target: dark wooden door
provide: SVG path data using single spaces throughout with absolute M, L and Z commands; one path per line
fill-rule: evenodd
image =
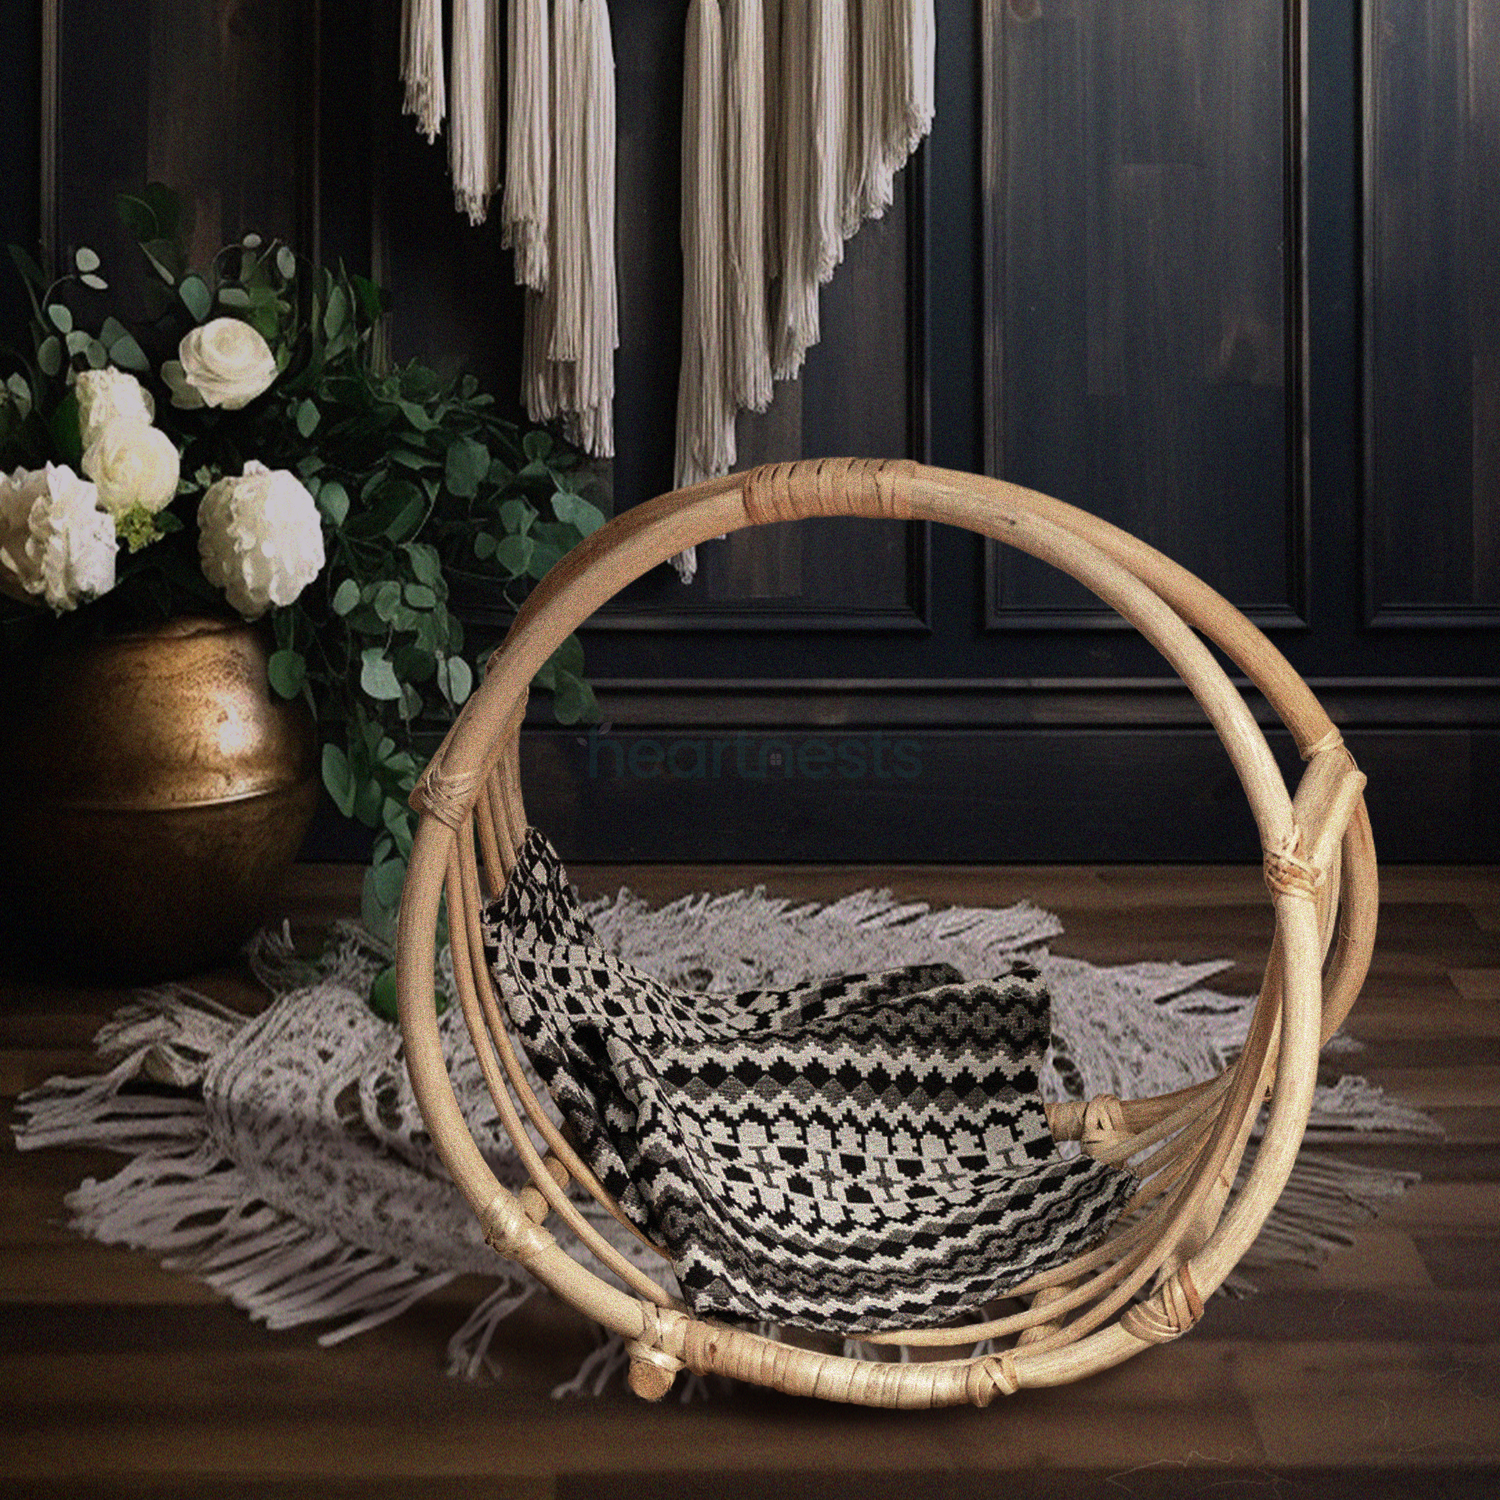
M 1003 475 L 1099 512 L 1179 558 L 1252 615 L 1316 687 L 1367 768 L 1379 850 L 1390 859 L 1495 859 L 1500 848 L 1500 119 L 1500 26 L 1483 0 L 939 0 L 939 118 L 884 220 L 864 226 L 822 300 L 824 339 L 767 415 L 740 422 L 745 462 L 836 453 L 898 455 Z M 571 857 L 659 859 L 1064 860 L 1254 858 L 1254 832 L 1227 760 L 1194 704 L 1148 648 L 1069 581 L 971 536 L 923 526 L 830 521 L 763 529 L 708 546 L 691 587 L 663 568 L 619 598 L 585 636 L 606 722 L 587 734 L 551 728 L 540 705 L 526 747 L 531 812 Z M 396 292 L 395 352 L 474 368 L 505 394 L 517 385 L 520 308 L 494 226 L 473 231 L 453 213 L 442 156 L 398 116 L 395 0 L 218 0 L 215 5 L 71 0 L 43 8 L 60 60 L 54 97 L 41 70 L 8 57 L 16 99 L 44 83 L 42 237 L 60 248 L 105 235 L 108 193 L 151 172 L 193 192 L 208 227 L 292 230 L 316 249 L 370 265 Z M 618 363 L 620 457 L 603 476 L 621 509 L 668 487 L 680 322 L 676 234 L 683 0 L 612 0 L 618 73 L 622 342 Z M 6 116 L 21 159 L 39 143 Z

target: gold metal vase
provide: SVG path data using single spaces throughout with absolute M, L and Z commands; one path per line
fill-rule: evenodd
M 18 941 L 67 971 L 108 982 L 137 982 L 186 974 L 231 955 L 267 914 L 270 900 L 301 844 L 317 801 L 315 727 L 304 705 L 275 699 L 267 683 L 267 646 L 259 628 L 231 621 L 181 617 L 157 628 L 111 637 L 28 663 L 25 675 L 7 685 L 0 745 L 0 789 L 8 914 Z

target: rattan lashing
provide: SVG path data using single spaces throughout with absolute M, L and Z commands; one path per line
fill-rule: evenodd
M 412 798 L 423 814 L 414 841 L 398 928 L 398 978 L 408 1069 L 432 1139 L 495 1249 L 628 1342 L 633 1390 L 656 1400 L 682 1368 L 728 1375 L 792 1393 L 896 1408 L 988 1403 L 997 1393 L 1076 1380 L 1187 1330 L 1256 1235 L 1285 1184 L 1307 1123 L 1320 1049 L 1354 1004 L 1370 961 L 1378 901 L 1377 874 L 1361 774 L 1311 691 L 1258 629 L 1192 574 L 1124 532 L 1061 502 L 995 480 L 899 462 L 841 459 L 771 465 L 677 491 L 625 512 L 564 558 L 533 592 Z M 696 1318 L 590 1226 L 567 1192 L 573 1180 L 626 1222 L 528 1087 L 491 983 L 480 940 L 480 903 L 502 889 L 526 829 L 518 772 L 518 737 L 529 683 L 560 643 L 623 586 L 686 547 L 749 525 L 828 515 L 943 521 L 1001 540 L 1069 572 L 1138 628 L 1167 657 L 1204 709 L 1234 764 L 1259 829 L 1276 926 L 1264 979 L 1240 1056 L 1222 1075 L 1164 1097 L 1048 1103 L 1052 1131 L 1108 1163 L 1130 1164 L 1141 1181 L 1127 1211 L 1100 1245 L 1015 1289 L 1026 1310 L 979 1323 L 862 1336 L 866 1345 L 1005 1347 L 980 1357 L 900 1360 L 827 1354 Z M 433 988 L 439 903 L 446 894 L 456 991 L 488 1088 L 532 1182 L 515 1195 L 498 1183 L 463 1122 L 441 1053 Z M 1293 798 L 1243 697 L 1195 631 L 1212 641 L 1247 675 L 1291 732 L 1308 765 Z M 619 1290 L 562 1249 L 544 1221 L 555 1214 L 630 1291 Z M 1268 1104 L 1264 1131 L 1238 1192 L 1232 1188 L 1257 1118 Z

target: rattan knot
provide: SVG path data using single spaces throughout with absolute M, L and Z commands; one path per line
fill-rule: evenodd
M 1085 1151 L 1114 1144 L 1128 1133 L 1122 1100 L 1111 1094 L 1104 1094 L 1089 1100 L 1084 1108 L 1081 1138 Z
M 479 1216 L 486 1243 L 502 1255 L 525 1268 L 530 1268 L 557 1244 L 552 1235 L 529 1217 L 516 1197 L 502 1189 Z
M 998 1355 L 986 1356 L 970 1364 L 965 1385 L 966 1398 L 972 1405 L 982 1408 L 988 1406 L 996 1394 L 1011 1395 L 1019 1389 L 1020 1383 L 1013 1355 L 1006 1352 Z
M 1299 751 L 1300 758 L 1304 761 L 1309 761 L 1318 755 L 1337 748 L 1343 744 L 1342 736 L 1337 728 L 1331 727 L 1324 735 Z
M 628 1381 L 633 1392 L 643 1399 L 657 1401 L 666 1394 L 685 1362 L 680 1356 L 684 1337 L 685 1316 L 679 1312 L 662 1309 L 650 1302 L 641 1299 L 643 1325 L 640 1337 L 626 1342 L 624 1346 L 630 1360 Z
M 439 758 L 434 758 L 418 781 L 411 795 L 411 805 L 419 811 L 429 813 L 456 831 L 470 812 L 474 795 L 484 779 L 483 771 L 447 774 L 442 771 Z
M 1130 1308 L 1122 1317 L 1120 1326 L 1145 1343 L 1159 1343 L 1175 1339 L 1194 1325 L 1202 1317 L 1203 1303 L 1194 1283 L 1188 1266 L 1184 1265 L 1164 1281 L 1155 1294 Z
M 894 519 L 908 519 L 912 513 L 908 484 L 909 462 L 848 458 L 811 460 L 765 465 L 746 472 L 742 481 L 742 503 L 749 521 L 756 524 L 828 515 L 844 515 Z
M 1295 851 L 1301 845 L 1299 836 L 1293 839 L 1288 846 L 1280 849 L 1266 848 L 1264 852 L 1264 876 L 1266 884 L 1273 896 L 1287 895 L 1315 901 L 1318 888 L 1323 884 L 1325 876 L 1322 870 Z

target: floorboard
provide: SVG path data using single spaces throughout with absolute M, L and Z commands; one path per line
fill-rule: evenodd
M 572 1311 L 538 1299 L 500 1329 L 496 1377 L 471 1385 L 443 1373 L 443 1346 L 485 1287 L 465 1278 L 384 1328 L 326 1350 L 310 1330 L 268 1333 L 198 1283 L 140 1255 L 78 1239 L 64 1225 L 63 1195 L 84 1176 L 111 1171 L 117 1159 L 95 1152 L 0 1153 L 0 1494 L 33 1497 L 362 1497 L 366 1500 L 592 1500 L 670 1495 L 675 1500 L 825 1496 L 1032 1500 L 1256 1494 L 1336 1500 L 1493 1500 L 1500 1483 L 1500 870 L 1464 868 L 1384 871 L 1381 935 L 1366 993 L 1347 1026 L 1365 1050 L 1342 1062 L 1433 1113 L 1445 1136 L 1320 1144 L 1353 1160 L 1422 1173 L 1422 1182 L 1324 1266 L 1259 1274 L 1261 1295 L 1215 1302 L 1194 1334 L 1073 1387 L 1026 1392 L 984 1410 L 882 1415 L 740 1389 L 699 1404 L 646 1407 L 624 1392 L 555 1403 L 548 1395 L 592 1346 L 591 1332 Z M 1231 868 L 594 866 L 572 872 L 588 895 L 630 884 L 652 900 L 752 884 L 795 899 L 827 899 L 869 884 L 937 904 L 993 905 L 1027 897 L 1059 913 L 1066 931 L 1053 948 L 1098 962 L 1234 957 L 1220 988 L 1253 991 L 1272 923 L 1258 870 Z M 13 969 L 0 1004 L 0 1092 L 5 1104 L 52 1073 L 89 1068 L 91 1034 L 124 997 Z M 282 904 L 302 940 L 357 906 L 357 871 L 312 865 L 292 872 Z M 228 967 L 193 982 L 248 1011 L 265 1002 L 246 971 Z

